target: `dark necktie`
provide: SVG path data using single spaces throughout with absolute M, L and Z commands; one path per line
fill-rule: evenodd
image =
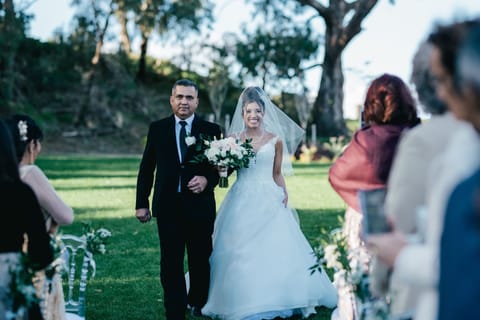
M 179 121 L 179 123 L 181 126 L 179 137 L 179 141 L 181 154 L 181 162 L 184 162 L 186 154 L 187 149 L 187 145 L 185 140 L 187 136 L 186 133 L 186 128 L 187 122 L 182 120 L 183 121 Z

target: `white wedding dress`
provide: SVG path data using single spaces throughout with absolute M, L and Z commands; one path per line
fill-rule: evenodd
M 287 317 L 300 313 L 305 317 L 315 312 L 315 307 L 321 305 L 332 308 L 338 303 L 336 290 L 323 270 L 312 275 L 309 269 L 316 262 L 313 251 L 301 230 L 290 208 L 286 208 L 282 202 L 284 197 L 283 189 L 276 184 L 272 177 L 276 138 L 273 138 L 258 150 L 256 158 L 251 159 L 249 168 L 239 169 L 237 179 L 223 201 L 218 213 L 213 236 L 213 251 L 210 259 L 211 275 L 208 301 L 202 310 L 202 314 L 215 318 L 233 320 L 242 319 L 272 319 L 276 317 Z

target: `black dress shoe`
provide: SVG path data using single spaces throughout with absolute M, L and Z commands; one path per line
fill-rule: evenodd
M 197 307 L 192 307 L 191 312 L 191 314 L 195 317 L 202 317 L 203 315 L 202 316 L 201 308 Z

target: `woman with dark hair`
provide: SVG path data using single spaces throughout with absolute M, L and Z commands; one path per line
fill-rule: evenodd
M 38 200 L 43 213 L 44 220 L 43 224 L 51 235 L 55 235 L 58 229 L 59 225 L 67 225 L 73 223 L 73 210 L 61 199 L 40 168 L 34 164 L 42 148 L 41 141 L 43 137 L 42 131 L 35 121 L 28 116 L 24 115 L 14 115 L 9 119 L 10 127 L 13 138 L 17 156 L 19 161 L 19 170 L 21 179 L 32 188 Z M 51 289 L 44 297 L 47 301 L 44 313 L 46 320 L 61 320 L 65 319 L 65 312 L 63 290 L 61 282 L 61 275 L 57 272 L 53 278 Z M 42 275 L 39 279 L 39 287 L 43 287 L 41 284 L 45 277 Z
M 12 298 L 13 294 L 10 290 L 11 274 L 11 269 L 20 266 L 20 255 L 24 241 L 24 233 L 28 238 L 28 254 L 33 266 L 37 269 L 45 268 L 53 259 L 53 254 L 50 244 L 50 239 L 43 225 L 42 213 L 37 200 L 32 190 L 20 180 L 17 163 L 12 140 L 7 126 L 0 120 L 0 194 L 2 194 L 2 222 L 0 226 L 0 319 L 6 319 L 6 312 L 15 311 Z M 31 315 L 31 319 L 36 318 Z
M 360 213 L 360 209 L 357 197 L 358 190 L 384 187 L 387 181 L 396 146 L 403 131 L 414 126 L 419 123 L 414 100 L 404 82 L 396 76 L 384 74 L 372 82 L 367 92 L 363 110 L 364 127 L 355 133 L 350 144 L 345 150 L 344 154 L 334 163 L 329 172 L 329 180 L 332 186 L 347 204 L 350 207 Z
M 354 134 L 352 140 L 343 153 L 331 167 L 329 173 L 329 182 L 335 190 L 346 203 L 345 222 L 343 227 L 349 249 L 358 253 L 359 262 L 367 272 L 370 257 L 360 236 L 362 217 L 357 194 L 359 190 L 367 190 L 381 188 L 386 186 L 397 145 L 403 132 L 419 123 L 414 100 L 405 83 L 398 77 L 388 74 L 384 74 L 373 81 L 368 89 L 363 110 L 363 116 L 364 126 Z M 356 312 L 353 296 L 344 296 L 339 298 L 338 316 L 342 319 L 354 319 Z
M 72 208 L 67 205 L 57 194 L 45 175 L 38 166 L 34 164 L 42 148 L 41 142 L 43 138 L 43 132 L 33 119 L 25 115 L 14 115 L 9 119 L 11 131 L 14 142 L 17 157 L 19 161 L 19 166 L 21 179 L 31 187 L 35 193 L 43 210 L 46 227 L 50 234 L 55 234 L 59 225 L 68 225 L 72 223 L 74 217 Z

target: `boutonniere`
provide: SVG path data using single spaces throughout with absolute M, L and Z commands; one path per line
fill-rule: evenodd
M 196 143 L 196 139 L 195 136 L 188 136 L 185 138 L 185 142 L 188 147 L 189 147 L 195 144 Z

